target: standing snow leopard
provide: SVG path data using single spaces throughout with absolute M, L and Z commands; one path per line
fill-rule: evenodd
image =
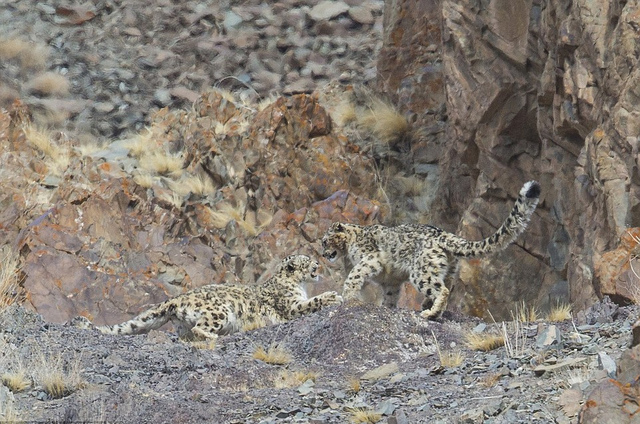
M 345 254 L 353 266 L 344 283 L 342 296 L 346 300 L 357 298 L 366 279 L 376 276 L 384 270 L 392 270 L 408 276 L 411 283 L 425 296 L 421 316 L 430 319 L 439 317 L 446 307 L 449 291 L 445 283 L 452 279 L 456 271 L 459 258 L 480 256 L 502 250 L 515 240 L 525 229 L 538 203 L 541 189 L 538 182 L 530 181 L 523 186 L 509 215 L 495 233 L 483 240 L 470 241 L 436 227 L 428 225 L 402 225 L 391 227 L 379 225 L 362 226 L 353 224 L 333 223 L 322 239 L 323 256 L 332 261 L 336 259 L 339 253 Z M 397 284 L 390 286 L 385 285 L 384 291 L 394 305 L 399 295 L 400 284 L 404 279 L 396 279 Z

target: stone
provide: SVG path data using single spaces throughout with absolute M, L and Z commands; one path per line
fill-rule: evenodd
M 612 378 L 614 378 L 616 374 L 616 370 L 617 370 L 615 361 L 605 352 L 598 352 L 598 367 L 606 371 L 607 375 Z
M 365 7 L 351 7 L 348 11 L 349 17 L 359 24 L 365 25 L 369 25 L 374 23 L 375 19 L 373 15 L 369 9 Z
M 310 18 L 315 21 L 329 20 L 338 16 L 350 10 L 349 6 L 345 3 L 341 1 L 336 1 L 324 0 L 315 5 L 308 13 Z
M 562 339 L 560 331 L 556 325 L 541 324 L 542 329 L 538 328 L 538 335 L 536 339 L 536 348 L 539 349 L 544 350 L 552 348 L 558 349 L 562 348 Z

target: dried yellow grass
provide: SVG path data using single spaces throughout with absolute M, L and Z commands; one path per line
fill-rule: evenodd
M 0 40 L 0 59 L 5 60 L 17 60 L 23 69 L 41 69 L 45 68 L 49 55 L 49 49 L 46 45 L 34 44 L 18 39 L 6 39 L 4 40 Z
M 500 380 L 502 377 L 502 375 L 498 373 L 492 373 L 480 379 L 479 379 L 478 383 L 482 386 L 488 388 L 495 386 Z
M 247 320 L 243 321 L 242 327 L 241 331 L 246 332 L 265 327 L 267 324 L 266 320 L 260 317 L 257 318 L 247 322 Z
M 29 387 L 30 387 L 31 383 L 23 367 L 20 367 L 17 371 L 9 372 L 2 374 L 1 379 L 2 383 L 7 387 L 13 392 L 15 393 L 23 391 Z
M 208 339 L 206 340 L 195 340 L 189 341 L 189 344 L 195 348 L 199 350 L 214 350 L 217 344 L 217 339 Z
M 215 193 L 216 188 L 210 178 L 199 175 L 198 176 L 183 174 L 179 180 L 170 180 L 167 182 L 170 189 L 180 195 L 185 196 L 189 194 L 201 195 L 207 195 Z
M 333 111 L 332 116 L 334 120 L 338 125 L 343 126 L 348 124 L 357 120 L 357 114 L 356 109 L 352 102 L 347 100 L 343 100 L 335 107 Z
M 495 349 L 504 345 L 504 337 L 502 334 L 488 333 L 475 333 L 471 331 L 465 335 L 465 340 L 468 347 L 473 350 L 484 351 L 490 351 Z
M 222 97 L 222 98 L 232 103 L 236 103 L 238 101 L 237 100 L 234 94 L 229 90 L 216 87 L 212 90 L 216 92 Z
M 562 304 L 558 303 L 556 306 L 551 309 L 546 318 L 547 321 L 554 322 L 560 322 L 571 319 L 571 313 L 572 309 L 570 304 Z
M 266 350 L 261 346 L 257 347 L 253 354 L 253 358 L 270 364 L 281 365 L 287 364 L 292 361 L 292 356 L 285 348 L 278 344 L 273 344 Z
M 155 181 L 154 176 L 147 172 L 141 172 L 134 175 L 133 180 L 139 185 L 144 188 L 149 188 L 153 186 L 154 182 Z
M 409 129 L 409 125 L 406 119 L 389 104 L 379 99 L 374 99 L 371 104 L 370 108 L 365 111 L 358 116 L 358 123 L 370 131 L 382 142 L 386 144 L 392 143 L 403 138 L 407 133 Z
M 536 307 L 528 307 L 523 300 L 522 305 L 517 305 L 516 308 L 515 319 L 523 323 L 531 322 L 535 322 L 538 318 L 538 311 Z
M 69 146 L 62 146 L 54 141 L 50 132 L 42 128 L 32 125 L 25 125 L 23 129 L 26 141 L 43 154 L 50 173 L 54 175 L 62 175 L 68 168 L 71 162 L 71 154 Z
M 361 424 L 365 423 L 374 424 L 378 422 L 382 419 L 382 414 L 377 412 L 373 410 L 361 408 L 356 408 L 351 411 L 350 418 L 350 422 L 357 424 Z
M 159 147 L 153 140 L 154 135 L 152 129 L 146 128 L 123 142 L 123 146 L 129 150 L 129 156 L 140 159 L 144 155 L 159 149 Z
M 258 111 L 261 111 L 265 109 L 272 104 L 277 100 L 277 97 L 273 96 L 269 96 L 269 97 L 263 99 L 259 101 L 257 107 Z
M 67 78 L 55 72 L 45 72 L 35 77 L 27 83 L 27 89 L 31 92 L 37 93 L 41 95 L 52 96 L 66 96 L 69 92 L 70 84 Z
M 32 376 L 35 382 L 40 385 L 45 392 L 53 399 L 58 399 L 68 395 L 79 389 L 83 388 L 86 384 L 82 378 L 81 373 L 80 362 L 78 358 L 69 361 L 66 365 L 60 353 L 51 355 L 40 352 L 39 357 L 33 369 Z
M 20 269 L 19 261 L 17 253 L 8 246 L 4 246 L 0 251 L 0 313 L 9 306 L 18 300 L 20 293 L 19 277 Z
M 318 376 L 317 372 L 308 370 L 306 371 L 292 371 L 284 369 L 279 371 L 274 378 L 274 388 L 288 388 L 295 387 L 299 386 L 309 380 L 311 380 L 315 382 Z
M 144 171 L 165 176 L 170 175 L 177 178 L 181 175 L 184 161 L 181 157 L 172 155 L 163 151 L 153 151 L 148 154 L 144 154 L 139 161 L 140 166 Z
M 181 208 L 184 202 L 184 197 L 175 192 L 171 191 L 162 191 L 158 194 L 158 198 L 170 204 L 177 208 Z
M 361 379 L 355 376 L 350 376 L 347 380 L 348 388 L 351 392 L 356 393 L 358 393 L 361 389 Z
M 227 202 L 222 202 L 216 205 L 218 209 L 215 211 L 209 210 L 210 220 L 210 224 L 215 228 L 221 229 L 226 227 L 230 222 L 235 221 L 243 232 L 252 237 L 260 233 L 271 221 L 273 217 L 267 210 L 259 210 L 256 218 L 254 214 L 250 213 L 244 216 L 245 205 L 241 204 L 235 207 Z
M 432 334 L 441 366 L 448 368 L 454 368 L 460 366 L 464 360 L 464 356 L 461 351 L 442 351 L 439 344 L 434 332 L 432 330 Z
M 14 401 L 8 398 L 6 402 L 0 402 L 0 423 L 17 423 L 24 422 L 24 418 L 21 419 L 16 412 L 13 405 Z

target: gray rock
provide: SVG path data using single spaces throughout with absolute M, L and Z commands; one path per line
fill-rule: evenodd
M 561 334 L 559 328 L 555 325 L 541 324 L 539 325 L 543 327 L 542 330 L 538 329 L 538 335 L 536 339 L 536 347 L 539 349 L 544 350 L 552 348 L 560 349 L 562 346 L 562 339 Z
M 607 353 L 603 352 L 598 352 L 598 364 L 599 368 L 605 370 L 609 376 L 609 377 L 614 378 L 616 374 L 616 363 Z
M 350 9 L 348 5 L 341 1 L 332 1 L 326 0 L 322 1 L 313 7 L 308 13 L 310 18 L 315 21 L 329 20 L 338 16 L 346 12 Z

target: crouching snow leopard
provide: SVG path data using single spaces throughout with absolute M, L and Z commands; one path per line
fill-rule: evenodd
M 309 299 L 302 283 L 317 277 L 318 262 L 304 255 L 291 255 L 284 259 L 277 267 L 273 276 L 260 286 L 251 286 L 212 284 L 192 290 L 155 306 L 126 322 L 111 326 L 97 326 L 98 330 L 106 334 L 140 334 L 159 328 L 171 319 L 181 335 L 190 335 L 200 339 L 216 339 L 218 335 L 230 334 L 247 327 L 254 327 L 258 324 L 272 324 L 281 323 L 305 314 L 319 311 L 323 307 L 342 303 L 342 298 L 335 292 L 326 292 Z M 78 317 L 73 320 L 73 325 L 86 328 L 93 326 L 85 317 Z
M 444 283 L 452 279 L 457 269 L 458 257 L 473 257 L 498 251 L 510 244 L 524 231 L 538 203 L 541 189 L 538 182 L 530 181 L 523 186 L 509 215 L 495 233 L 484 240 L 471 241 L 429 225 L 402 225 L 391 227 L 378 225 L 364 226 L 334 222 L 322 239 L 323 255 L 330 260 L 335 260 L 339 253 L 344 253 L 353 266 L 345 281 L 342 295 L 345 300 L 357 298 L 365 280 L 379 274 L 384 270 L 408 275 L 410 281 L 425 297 L 422 307 L 421 317 L 432 319 L 439 317 L 446 307 L 449 291 Z M 387 300 L 386 304 L 395 306 L 403 279 L 395 279 L 397 284 L 383 287 Z

